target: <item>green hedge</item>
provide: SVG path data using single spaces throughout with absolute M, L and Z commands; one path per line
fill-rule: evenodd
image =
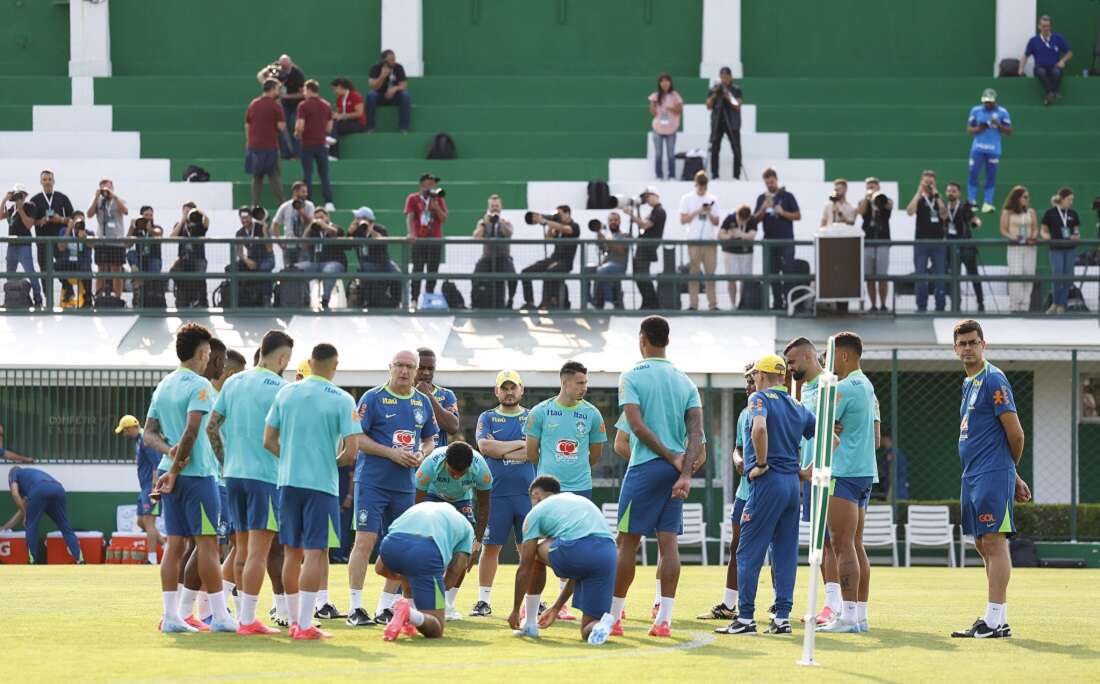
M 1018 533 L 1038 540 L 1057 541 L 1070 539 L 1070 516 L 1071 506 L 1067 504 L 1041 504 L 1030 503 L 1015 505 L 1015 516 Z M 1100 540 L 1100 504 L 1078 504 L 1077 509 L 1077 540 Z M 907 500 L 897 502 L 897 519 L 899 526 L 899 536 L 904 536 L 904 529 L 900 527 L 907 521 L 907 511 L 909 505 L 944 505 L 949 508 L 951 523 L 959 524 L 959 500 L 953 500 L 911 501 Z

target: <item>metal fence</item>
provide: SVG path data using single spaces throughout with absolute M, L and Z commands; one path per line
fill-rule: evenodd
M 627 239 L 618 244 L 627 248 L 626 270 L 609 267 L 604 241 L 575 239 L 576 254 L 570 263 L 553 272 L 526 270 L 537 262 L 544 264 L 563 240 L 512 240 L 364 238 L 303 239 L 151 238 L 127 239 L 124 272 L 116 275 L 92 268 L 101 242 L 87 239 L 81 258 L 71 258 L 72 238 L 0 238 L 0 243 L 5 266 L 0 278 L 10 283 L 33 278 L 42 286 L 44 308 L 76 314 L 94 311 L 93 293 L 102 288 L 100 281 L 116 276 L 126 283 L 121 305 L 140 310 L 181 309 L 250 310 L 274 307 L 301 312 L 320 309 L 325 281 L 337 288 L 329 307 L 335 312 L 378 313 L 409 312 L 417 303 L 416 293 L 430 289 L 441 293 L 444 282 L 452 282 L 467 306 L 496 316 L 523 304 L 525 287 L 531 286 L 534 306 L 590 312 L 604 308 L 636 310 L 644 305 L 640 284 L 651 283 L 659 294 L 647 308 L 671 313 L 689 307 L 688 284 L 699 283 L 699 308 L 702 313 L 753 313 L 772 308 L 779 292 L 814 283 L 815 248 L 813 242 L 772 240 L 751 242 L 748 265 L 724 250 L 731 242 Z M 867 276 L 864 284 L 888 282 L 887 307 L 893 314 L 921 313 L 917 294 L 928 287 L 927 311 L 940 307 L 953 312 L 984 310 L 988 314 L 1042 313 L 1049 308 L 1054 283 L 1069 284 L 1068 315 L 1095 315 L 1100 309 L 1100 241 L 1086 240 L 1032 246 L 1033 273 L 1015 273 L 1006 265 L 1006 242 L 989 240 L 941 240 L 937 241 L 866 241 L 865 248 L 889 247 L 887 275 Z M 1073 246 L 1076 264 L 1069 273 L 1050 274 L 1049 247 Z M 714 272 L 690 273 L 689 246 L 713 255 Z M 641 246 L 653 249 L 657 260 L 642 274 L 634 257 Z M 433 249 L 441 255 L 438 275 L 415 272 Z M 258 270 L 247 270 L 242 253 L 250 246 L 268 256 L 256 260 Z M 921 268 L 913 258 L 932 248 L 938 256 Z M 486 249 L 507 247 L 508 257 L 489 258 Z M 860 312 L 868 303 L 866 298 L 851 300 L 850 313 Z M 65 299 L 68 290 L 85 293 L 84 302 Z M 30 307 L 5 304 L 8 312 L 27 312 Z M 793 312 L 797 315 L 812 315 L 814 307 L 806 305 Z M 712 301 L 705 292 L 712 284 L 716 294 Z M 150 258 L 148 247 L 155 247 L 160 257 Z M 303 294 L 303 281 L 312 287 Z M 25 273 L 28 262 L 36 269 Z M 296 249 L 300 257 L 287 256 Z

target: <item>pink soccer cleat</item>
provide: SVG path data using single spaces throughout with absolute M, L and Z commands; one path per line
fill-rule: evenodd
M 188 615 L 184 620 L 184 622 L 195 629 L 200 632 L 209 632 L 210 630 L 209 626 L 192 615 Z
M 248 624 L 240 624 L 237 630 L 237 634 L 242 636 L 257 635 L 273 635 L 282 633 L 279 629 L 269 627 L 265 625 L 258 620 Z
M 834 619 L 837 615 L 830 607 L 826 606 L 822 610 L 816 617 L 816 625 L 823 625 Z
M 558 620 L 574 621 L 577 619 L 575 615 L 570 612 L 567 607 L 563 606 L 558 614 Z
M 297 629 L 293 635 L 293 640 L 318 640 L 331 637 L 330 633 L 321 630 L 312 625 L 305 629 Z
M 663 622 L 661 623 L 654 623 L 648 633 L 649 636 L 660 637 L 671 637 L 671 630 L 669 622 Z
M 405 625 L 409 624 L 410 606 L 407 599 L 401 598 L 393 604 L 392 609 L 393 615 L 391 619 L 387 624 L 383 633 L 383 637 L 384 641 L 394 641 L 404 630 Z
M 611 636 L 615 636 L 620 637 L 624 635 L 623 630 L 622 624 L 622 620 L 617 620 L 614 624 L 610 633 Z

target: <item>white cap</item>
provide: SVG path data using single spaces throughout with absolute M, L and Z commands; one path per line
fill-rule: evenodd
M 22 192 L 23 193 L 28 193 L 26 186 L 20 183 L 15 183 L 12 187 L 10 193 L 14 194 Z
M 652 185 L 648 185 L 644 190 L 642 194 L 645 195 L 653 195 L 658 197 L 660 196 L 656 186 Z

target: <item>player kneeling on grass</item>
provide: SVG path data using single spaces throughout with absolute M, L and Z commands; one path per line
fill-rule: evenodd
M 520 548 L 520 564 L 516 575 L 514 607 L 508 619 L 509 625 L 521 636 L 537 637 L 539 627 L 547 628 L 553 624 L 570 596 L 574 595 L 573 606 L 582 612 L 581 637 L 593 645 L 602 645 L 607 639 L 616 620 L 610 612 L 616 569 L 616 547 L 602 513 L 591 501 L 579 495 L 561 492 L 560 482 L 552 476 L 536 477 L 529 489 L 533 507 L 524 522 L 523 542 Z M 541 613 L 536 626 L 531 616 L 539 615 L 538 608 L 545 583 L 547 565 L 558 577 L 568 580 L 554 605 Z M 521 625 L 520 606 L 525 603 L 527 620 Z
M 429 638 L 443 637 L 445 618 L 445 593 L 447 588 L 454 587 L 471 566 L 471 554 L 474 541 L 474 531 L 468 520 L 449 503 L 425 501 L 409 508 L 392 523 L 380 546 L 375 572 L 381 576 L 400 583 L 407 598 L 398 599 L 392 606 L 393 615 L 382 634 L 385 641 L 393 641 L 400 635 L 414 636 L 417 631 Z

